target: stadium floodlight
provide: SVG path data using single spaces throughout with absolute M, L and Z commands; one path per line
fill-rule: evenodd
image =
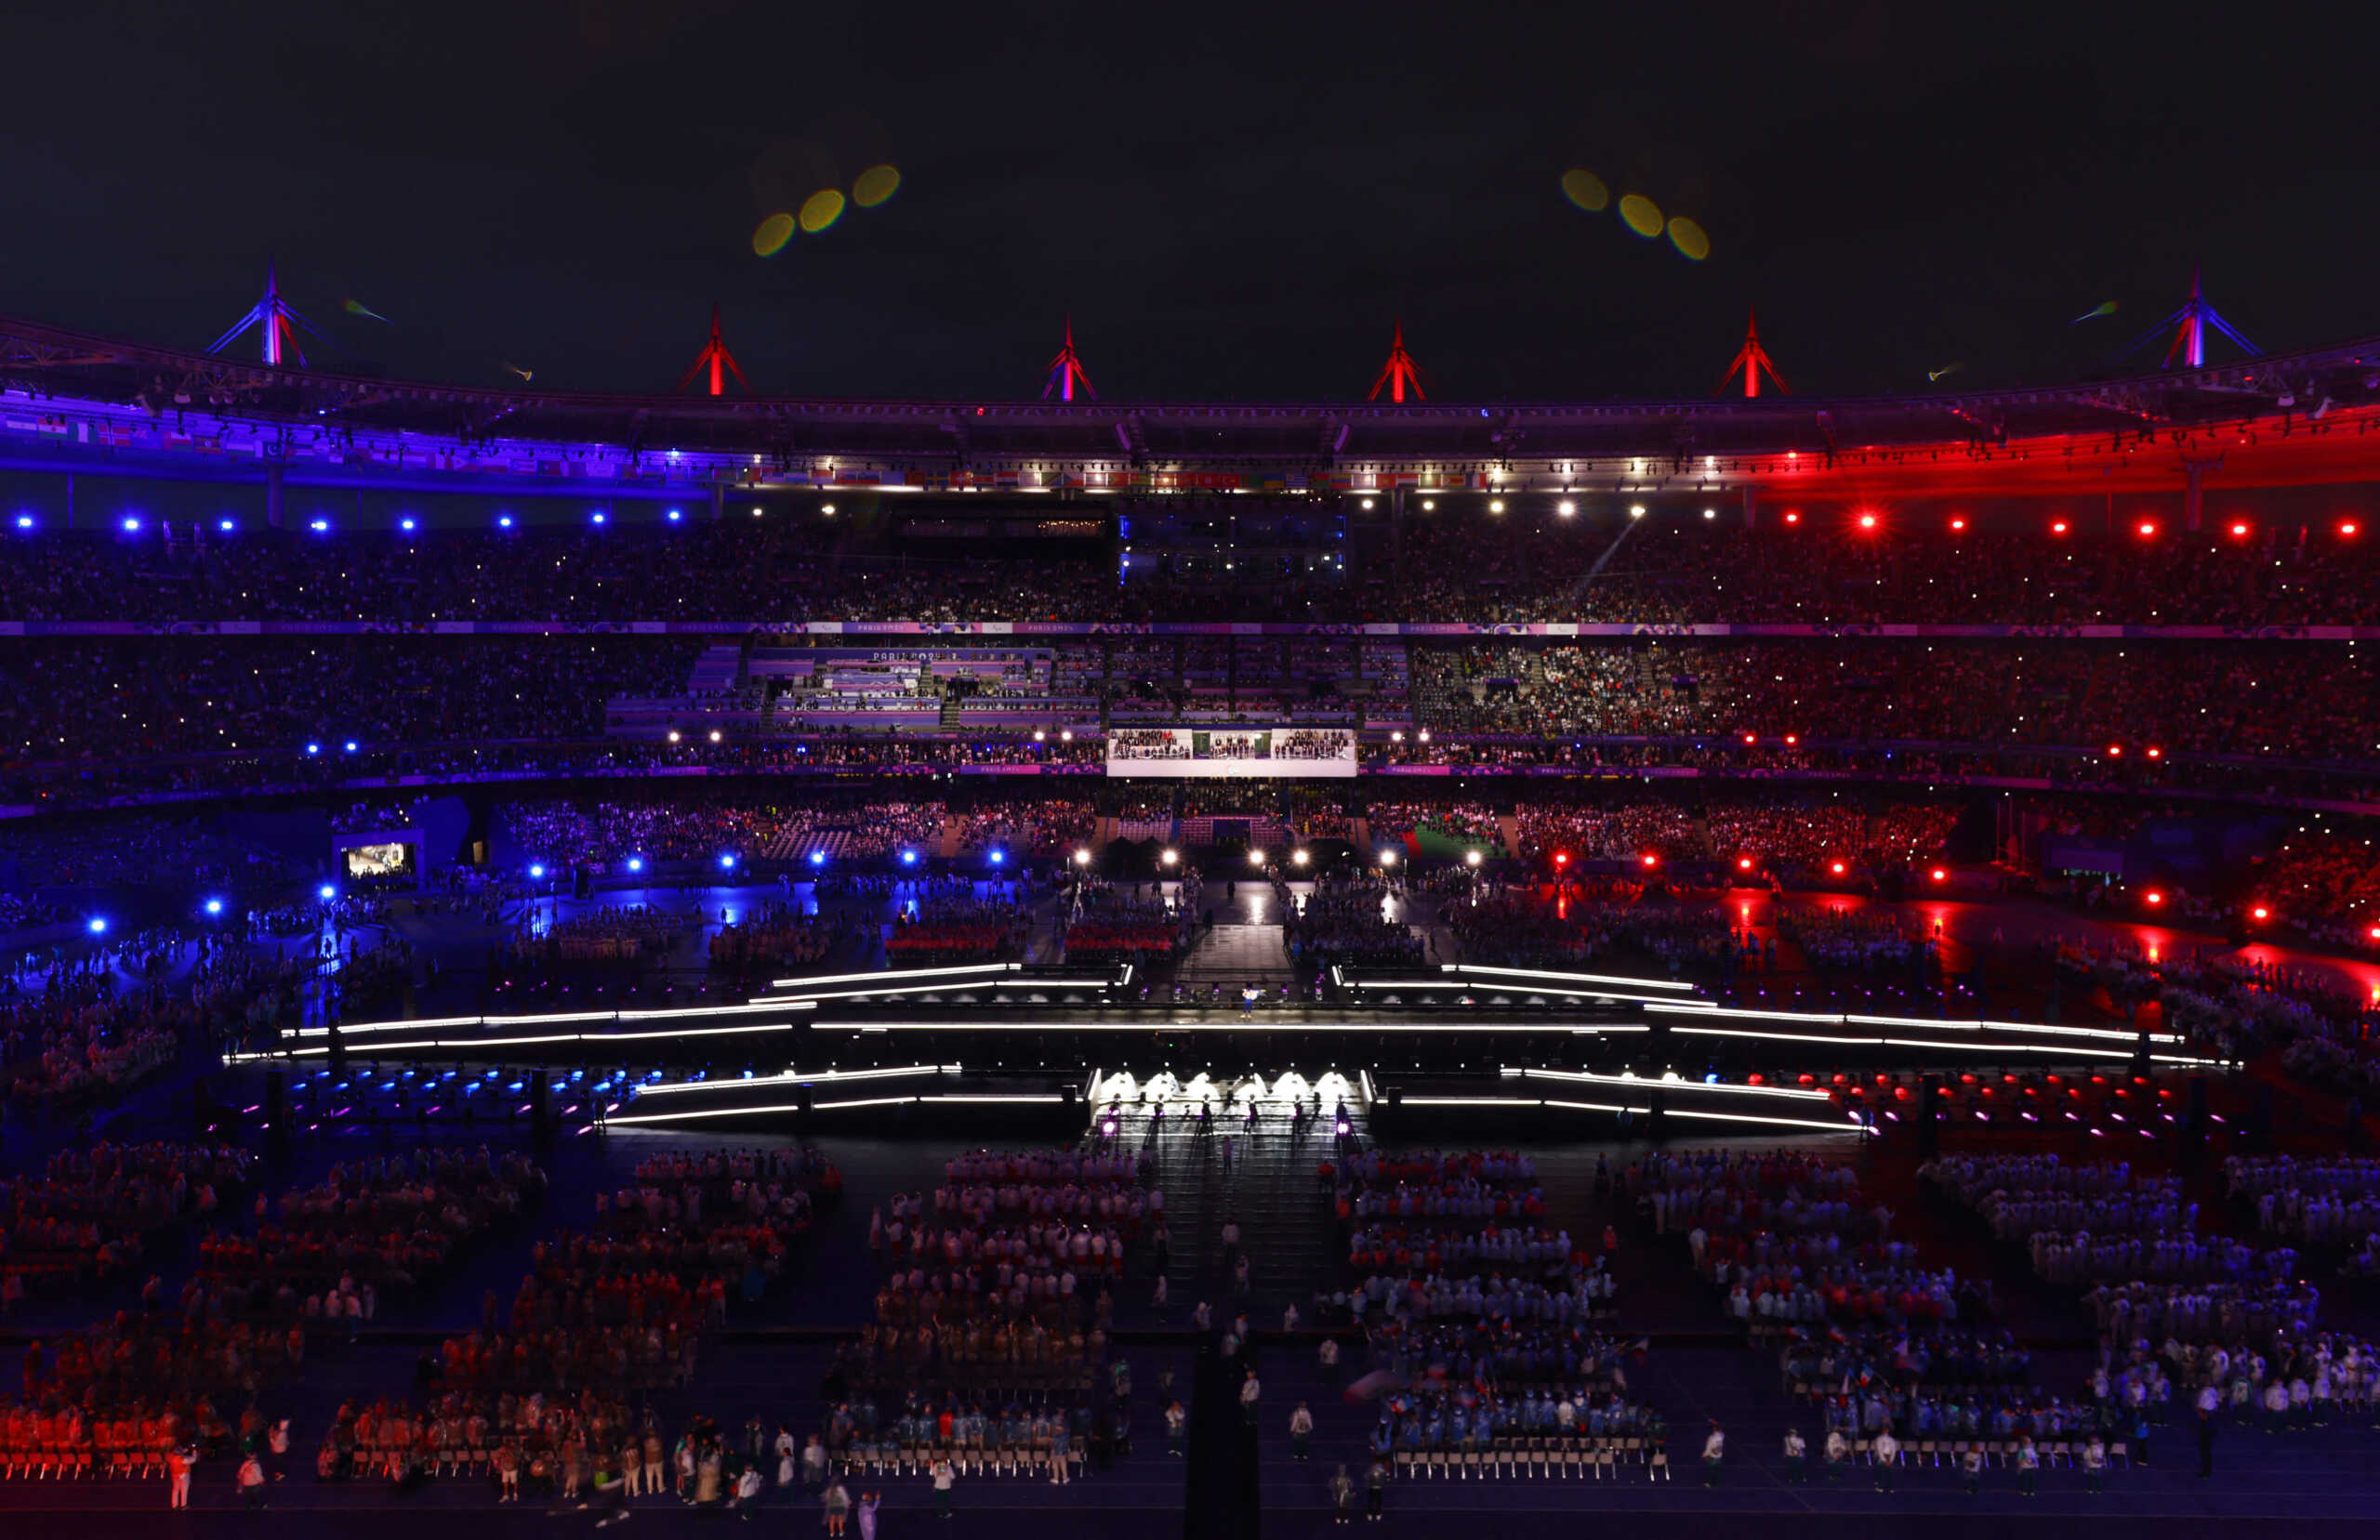
M 1078 848 L 1074 853 L 1073 859 L 1078 867 L 1086 867 L 1091 862 L 1092 853 L 1088 848 Z
M 1071 729 L 1062 729 L 1060 732 L 1060 739 L 1062 743 L 1072 743 L 1074 736 Z
M 1395 865 L 1397 860 L 1397 851 L 1392 849 L 1384 849 L 1379 852 L 1378 863 L 1383 867 L 1387 867 Z
M 1629 510 L 1629 514 L 1632 519 L 1640 519 L 1646 516 L 1646 508 L 1642 505 L 1632 505 Z
M 1392 733 L 1392 743 L 1402 744 L 1406 736 L 1402 730 L 1395 730 Z
M 1307 865 L 1310 858 L 1308 853 L 1305 849 L 1300 849 L 1293 850 L 1291 858 L 1293 864 L 1300 866 Z
M 1491 514 L 1501 514 L 1504 510 L 1504 502 L 1501 499 L 1491 499 L 1488 507 Z
M 1421 504 L 1421 507 L 1424 512 L 1435 511 L 1435 501 L 1431 499 L 1424 499 Z
M 1265 851 L 1260 848 L 1251 848 L 1248 853 L 1249 863 L 1252 866 L 1262 866 L 1265 861 Z
M 672 744 L 681 744 L 682 736 L 679 730 L 672 729 L 668 732 L 667 742 Z
M 1559 515 L 1566 518 L 1573 516 L 1576 511 L 1576 506 L 1574 502 L 1565 499 L 1558 504 L 1557 508 Z
M 1169 867 L 1176 864 L 1179 860 L 1179 852 L 1170 847 L 1162 850 L 1160 857 L 1161 863 Z
M 821 513 L 826 516 L 833 516 L 837 510 L 834 504 L 830 503 L 821 504 Z
M 708 742 L 715 744 L 722 742 L 722 732 L 717 729 L 709 730 L 707 736 Z
M 1363 510 L 1369 511 L 1374 507 L 1374 500 L 1368 497 L 1360 499 L 1359 506 Z
M 1432 736 L 1430 730 L 1424 728 L 1420 730 L 1417 734 L 1418 741 L 1424 744 L 1431 742 Z
M 1474 849 L 1465 851 L 1465 859 L 1466 865 L 1476 868 L 1482 863 L 1483 856 L 1480 850 Z
M 1046 730 L 1036 729 L 1031 736 L 1036 744 L 1046 742 Z
M 1706 520 L 1714 520 L 1716 516 L 1716 508 L 1706 507 L 1702 511 L 1702 517 Z

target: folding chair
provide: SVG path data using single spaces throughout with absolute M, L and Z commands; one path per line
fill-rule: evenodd
M 1650 1457 L 1648 1474 L 1648 1480 L 1673 1481 L 1673 1474 L 1670 1468 L 1669 1458 L 1665 1451 L 1655 1451 Z

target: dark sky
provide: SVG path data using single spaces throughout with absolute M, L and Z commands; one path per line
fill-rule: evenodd
M 2377 332 L 2369 171 L 2380 137 L 2358 46 L 2312 12 L 2075 6 L 2041 10 L 1820 0 L 1735 7 L 1440 4 L 978 6 L 568 0 L 74 3 L 17 7 L 0 132 L 0 311 L 163 343 L 202 346 L 252 300 L 271 252 L 291 299 L 377 369 L 419 377 L 503 385 L 509 362 L 562 388 L 666 388 L 699 345 L 714 297 L 746 371 L 762 390 L 858 395 L 1032 395 L 1067 311 L 1095 384 L 1111 398 L 1356 398 L 1369 383 L 1398 316 L 1436 395 L 1477 400 L 1707 393 L 1737 345 L 1748 302 L 1786 378 L 1803 392 L 1922 392 L 1929 370 L 1962 365 L 1941 387 L 2071 379 L 2180 302 L 2194 261 L 2229 320 L 2273 350 Z M 763 261 L 749 244 L 760 217 L 881 161 L 904 172 L 899 196 Z M 1700 221 L 1713 248 L 1701 265 L 1564 202 L 1558 178 L 1573 165 Z M 350 297 L 392 319 L 389 327 L 341 312 Z M 2109 298 L 2116 316 L 2067 325 Z

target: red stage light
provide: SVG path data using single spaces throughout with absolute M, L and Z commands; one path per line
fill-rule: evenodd
M 1801 516 L 1797 511 L 1789 511 L 1784 516 L 1785 522 L 1789 524 L 1796 524 L 1800 521 Z
M 2259 905 L 2253 908 L 2251 912 L 2252 918 L 2257 921 L 2264 921 L 2269 917 L 2269 912 L 2267 907 Z
M 2230 528 L 2231 534 L 2236 537 L 2246 537 L 2250 532 L 2250 526 L 2244 522 L 2235 522 Z
M 1946 882 L 1948 875 L 1947 870 L 1937 866 L 1930 873 L 1931 880 L 1937 883 Z
M 1872 530 L 1876 524 L 1876 518 L 1871 514 L 1862 514 L 1858 520 L 1858 526 L 1864 530 Z
M 1752 869 L 1753 862 L 1751 857 L 1739 857 L 1738 863 L 1739 870 L 1748 871 Z
M 1793 746 L 1798 744 L 1798 735 L 1788 733 L 1783 740 L 1787 746 Z
M 1567 852 L 1556 852 L 1554 858 L 1556 865 L 1567 865 L 1570 858 Z
M 2062 535 L 2068 533 L 2069 526 L 2064 520 L 2055 520 L 2051 526 L 2051 533 L 2058 535 Z
M 2145 750 L 2147 757 L 2153 759 L 2162 757 L 2162 749 L 2153 745 Z
M 1962 531 L 1966 527 L 1966 520 L 1963 518 L 1955 518 L 1950 520 L 1950 527 L 1953 532 Z
M 1748 732 L 1742 735 L 1742 740 L 1745 744 L 1749 745 L 1756 743 L 1756 734 Z
M 2144 521 L 2137 526 L 2137 533 L 2143 537 L 2152 537 L 2157 532 L 2157 527 L 2153 522 Z
M 2122 748 L 2121 744 L 2110 744 L 2106 752 L 2110 757 L 2120 757 L 2122 753 Z
M 1646 868 L 1651 868 L 1657 865 L 1659 857 L 1649 852 L 1641 857 L 1641 864 Z
M 2359 526 L 2355 523 L 2351 521 L 2342 523 L 2339 527 L 2339 533 L 2345 537 L 2354 537 L 2359 532 Z
M 2144 895 L 2147 902 L 2153 906 L 2161 905 L 2164 901 L 2164 896 L 2160 891 L 2150 890 Z
M 1833 875 L 1841 875 L 1844 874 L 1846 869 L 1844 862 L 1837 861 L 1831 863 L 1831 870 Z

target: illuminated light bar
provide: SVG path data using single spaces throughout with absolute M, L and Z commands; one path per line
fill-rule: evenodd
M 1620 1105 L 1552 1099 L 1546 1099 L 1542 1103 L 1544 1107 L 1616 1113 L 1640 1112 L 1644 1110 Z
M 242 1052 L 229 1052 L 223 1056 L 227 1063 L 240 1063 L 268 1061 L 287 1057 L 302 1057 L 327 1056 L 329 1049 L 325 1046 L 298 1047 L 284 1051 Z
M 1554 979 L 1580 982 L 1621 984 L 1639 988 L 1673 991 L 1690 991 L 1694 986 L 1687 982 L 1639 978 L 1481 965 L 1446 964 L 1441 966 L 1446 972 L 1496 976 Z
M 820 1032 L 840 1030 L 865 1033 L 920 1031 L 942 1032 L 1164 1033 L 1555 1033 L 1576 1035 L 1648 1032 L 1645 1026 L 1584 1026 L 1543 1022 L 1491 1023 L 1458 1022 L 1435 1024 L 1338 1023 L 1215 1022 L 994 1021 L 908 1021 L 892 1022 L 823 1021 L 813 1024 Z
M 748 1000 L 743 1005 L 675 1005 L 663 1011 L 613 1011 L 623 1021 L 677 1021 L 684 1017 L 760 1017 L 762 1011 L 813 1011 L 820 1008 L 817 1000 Z
M 800 989 L 807 986 L 864 982 L 879 979 L 910 979 L 939 976 L 978 975 L 1018 971 L 1024 965 L 1010 962 L 945 966 L 927 968 L 886 970 L 872 973 L 783 978 L 771 981 L 771 988 Z
M 886 995 L 912 994 L 950 991 L 970 986 L 968 980 L 923 984 L 846 988 L 830 992 L 761 996 L 753 1005 L 758 1008 L 815 1008 L 818 1001 L 842 1001 Z
M 2130 1043 L 2138 1041 L 2143 1034 L 2121 1030 L 1989 1020 L 1965 1021 L 1855 1014 L 1818 1014 L 1646 1002 L 1646 1010 L 1665 1014 L 1714 1014 L 1730 1019 L 1805 1022 L 1829 1025 L 1870 1024 L 1938 1030 L 2030 1033 L 2062 1036 L 2079 1036 Z M 2174 1033 L 2147 1033 L 2150 1042 L 2176 1044 L 2184 1040 Z
M 743 1026 L 665 1029 L 643 1032 L 579 1033 L 504 1037 L 438 1037 L 401 1042 L 374 1044 L 370 1051 L 375 1055 L 421 1049 L 443 1050 L 572 1043 L 601 1044 L 657 1039 L 683 1039 L 733 1035 L 749 1035 L 797 1030 L 793 1022 L 779 1022 Z M 294 1050 L 298 1054 L 327 1054 L 327 1046 Z M 257 1057 L 271 1058 L 278 1056 L 267 1054 Z
M 1063 1102 L 1065 1099 L 1058 1093 L 974 1094 L 949 1093 L 920 1098 L 923 1101 L 942 1103 L 1021 1103 L 1051 1104 Z
M 468 1018 L 461 1017 L 399 1020 L 369 1023 L 342 1024 L 338 1030 L 344 1036 L 402 1031 L 425 1031 L 454 1027 L 476 1027 L 483 1024 L 484 1018 L 475 1016 Z M 326 1027 L 303 1027 L 282 1035 L 302 1039 L 328 1036 L 330 1029 Z
M 1854 1122 L 1826 1122 L 1743 1113 L 1709 1112 L 1677 1109 L 1669 1109 L 1663 1115 L 1726 1123 L 1802 1127 L 1834 1133 L 1847 1132 L 1873 1136 L 1875 1129 Z
M 575 1021 L 607 1020 L 616 1019 L 618 1013 L 612 1011 L 528 1014 L 485 1017 L 481 1024 L 488 1027 L 545 1025 Z
M 617 1125 L 641 1125 L 801 1112 L 800 1105 L 787 1103 L 742 1108 L 693 1110 L 658 1113 L 624 1115 L 607 1119 L 608 1123 Z M 812 1111 L 841 1110 L 860 1107 L 906 1105 L 915 1104 L 922 1099 L 910 1096 L 813 1103 Z
M 1414 980 L 1407 981 L 1374 981 L 1360 987 L 1375 990 L 1402 989 L 1430 991 L 1501 989 L 1518 994 L 1537 994 L 1575 998 L 1659 1004 L 1674 1010 L 1706 1013 L 1718 1008 L 1708 1003 L 1678 1004 L 1657 996 L 1635 994 L 1615 990 L 1593 988 L 1567 988 L 1550 985 L 1516 985 L 1453 980 Z
M 1861 1046 L 1875 1046 L 1880 1039 L 1867 1036 L 1837 1036 L 1825 1034 L 1760 1031 L 1755 1029 L 1734 1029 L 1700 1026 L 1681 1026 L 1672 1030 L 1682 1035 L 1701 1035 L 1794 1043 Z
M 1408 1096 L 1403 1099 L 1402 1104 L 1408 1106 L 1493 1106 L 1535 1107 L 1542 1104 L 1539 1099 L 1487 1097 L 1428 1097 Z
M 1657 1081 L 1642 1077 L 1549 1069 L 1526 1068 L 1516 1071 L 1507 1070 L 1502 1073 L 1527 1078 L 1655 1088 L 1672 1086 L 1696 1091 L 1827 1100 L 1830 1093 L 1795 1086 L 1757 1086 L 1737 1083 L 1712 1083 L 1688 1080 Z
M 1687 1004 L 1668 1002 L 1648 1002 L 1646 1011 L 1666 1014 L 1717 1015 L 1731 1018 L 1784 1021 L 1802 1021 L 1815 1024 L 1842 1025 L 1845 1020 L 1842 1015 L 1828 1013 L 1802 1013 L 1719 1007 L 1709 1003 Z
M 659 1095 L 681 1094 L 787 1084 L 825 1084 L 933 1074 L 963 1073 L 959 1065 L 919 1065 L 848 1071 L 837 1070 L 808 1072 L 790 1070 L 777 1074 L 749 1078 L 733 1077 L 701 1081 L 682 1081 L 645 1086 L 638 1090 L 639 1099 Z

